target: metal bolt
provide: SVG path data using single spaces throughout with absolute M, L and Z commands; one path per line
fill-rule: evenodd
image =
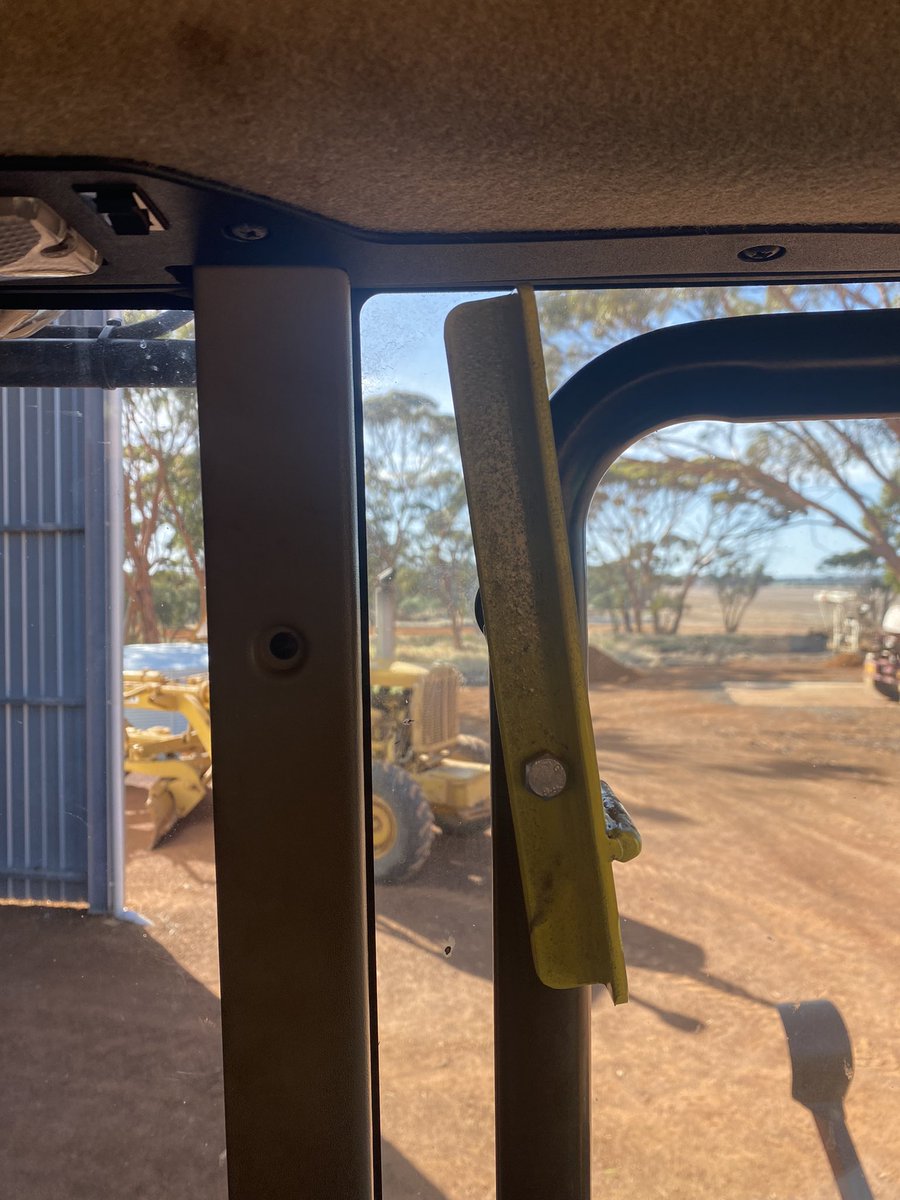
M 261 240 L 265 238 L 270 234 L 267 226 L 247 223 L 243 223 L 226 227 L 224 231 L 227 236 L 235 240 L 246 242 L 251 242 Z
M 564 789 L 567 782 L 567 774 L 562 761 L 548 754 L 537 757 L 525 765 L 525 778 L 527 786 L 534 795 L 547 799 L 557 797 Z
M 756 263 L 772 261 L 786 255 L 786 247 L 773 244 L 771 245 L 757 245 L 748 247 L 738 252 L 738 258 L 744 261 Z

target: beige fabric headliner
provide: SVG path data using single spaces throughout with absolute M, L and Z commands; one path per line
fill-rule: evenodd
M 325 0 L 305 5 L 282 0 L 176 0 L 113 5 L 107 0 L 59 0 L 22 4 L 2 5 L 3 69 L 0 78 L 0 152 L 123 157 L 214 179 L 361 227 L 400 231 L 542 230 L 762 223 L 900 222 L 900 4 L 843 0 L 678 0 L 607 4 L 520 0 Z

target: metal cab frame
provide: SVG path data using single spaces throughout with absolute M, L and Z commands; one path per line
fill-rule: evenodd
M 2 286 L 0 306 L 99 307 L 115 304 L 194 306 L 209 596 L 210 660 L 217 753 L 215 813 L 229 1185 L 234 1198 L 330 1195 L 360 1200 L 380 1195 L 376 1009 L 366 686 L 364 544 L 358 315 L 364 300 L 378 290 L 504 286 L 517 281 L 583 286 L 890 277 L 899 235 L 892 231 L 680 231 L 664 236 L 395 241 L 355 234 L 263 202 L 160 172 L 146 175 L 125 164 L 74 164 L 12 163 L 9 186 L 45 191 L 70 208 L 73 184 L 102 177 L 152 187 L 191 227 L 180 243 L 182 267 L 165 271 L 155 242 L 94 284 Z M 661 425 L 689 419 L 747 420 L 900 414 L 900 311 L 730 318 L 658 331 L 606 352 L 570 380 L 551 403 L 576 589 L 584 601 L 584 521 L 601 471 L 630 443 Z M 504 1200 L 533 1196 L 583 1200 L 589 1195 L 589 999 L 586 989 L 553 992 L 534 974 L 502 770 L 494 770 L 494 924 L 497 1195 Z M 774 270 L 737 268 L 736 247 L 780 238 L 794 248 Z M 220 228 L 263 214 L 277 236 L 266 244 L 234 247 L 218 241 Z M 308 795 L 329 794 L 328 805 L 310 805 L 281 786 L 301 762 Z M 863 382 L 867 398 L 864 413 L 847 403 Z M 494 767 L 503 766 L 496 719 L 492 721 Z M 299 846 L 308 870 L 296 872 Z M 9 360 L 28 352 L 12 343 Z

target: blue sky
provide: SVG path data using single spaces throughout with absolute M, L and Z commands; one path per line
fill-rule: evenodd
M 461 302 L 481 298 L 488 293 L 385 294 L 374 297 L 361 311 L 362 368 L 364 393 L 370 395 L 393 390 L 413 391 L 431 396 L 447 411 L 451 410 L 452 402 L 443 341 L 443 322 L 449 311 Z M 777 577 L 814 575 L 822 559 L 832 554 L 858 548 L 858 544 L 837 530 L 799 525 L 782 531 L 773 538 L 767 561 L 767 571 Z M 845 512 L 848 504 L 833 495 L 822 495 Z
M 455 293 L 385 294 L 376 296 L 364 306 L 361 316 L 362 361 L 364 393 L 373 394 L 395 390 L 420 392 L 432 397 L 447 411 L 453 409 L 443 341 L 443 324 L 448 313 L 460 303 L 484 297 L 486 293 Z

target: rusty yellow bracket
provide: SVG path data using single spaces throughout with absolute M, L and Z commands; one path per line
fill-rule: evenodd
M 544 984 L 560 989 L 599 982 L 607 985 L 616 1004 L 627 1000 L 627 983 L 611 862 L 634 857 L 641 845 L 637 832 L 611 792 L 604 796 L 598 771 L 562 499 L 534 295 L 530 288 L 516 294 L 457 306 L 446 319 L 445 336 L 498 716 L 535 968 Z

